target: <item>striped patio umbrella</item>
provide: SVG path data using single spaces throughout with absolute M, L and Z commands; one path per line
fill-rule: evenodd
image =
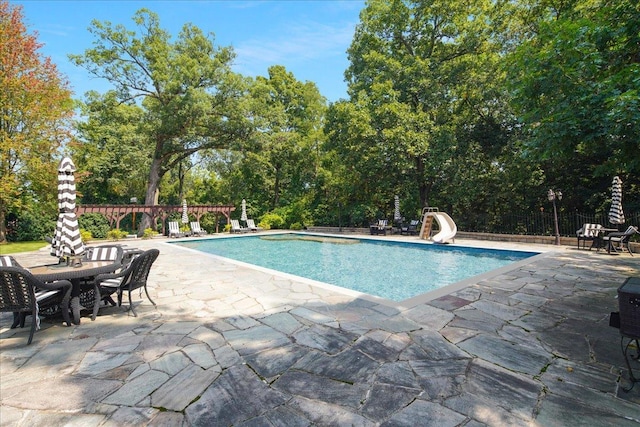
M 183 224 L 187 224 L 189 222 L 188 213 L 187 203 L 186 199 L 183 199 L 182 214 L 181 221 Z
M 246 209 L 246 200 L 244 199 L 242 199 L 241 208 L 241 216 L 240 220 L 245 222 L 246 224 L 247 218 L 248 220 Z
M 69 157 L 64 157 L 60 163 L 58 170 L 58 202 L 59 214 L 51 246 L 51 254 L 60 258 L 71 256 L 81 255 L 85 249 L 82 240 L 75 210 L 76 193 L 74 173 L 76 169 L 74 164 Z
M 396 222 L 400 222 L 402 219 L 400 209 L 400 203 L 399 196 L 396 195 L 394 201 L 394 221 Z
M 622 181 L 618 176 L 614 176 L 612 184 L 612 198 L 611 207 L 609 213 L 609 222 L 613 224 L 623 224 L 625 220 L 622 204 Z

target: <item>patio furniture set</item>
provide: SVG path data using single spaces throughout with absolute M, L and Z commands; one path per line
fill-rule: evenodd
M 404 235 L 417 235 L 419 230 L 418 231 L 419 220 L 412 220 L 408 223 L 401 223 L 398 227 L 394 227 L 388 224 L 388 220 L 384 219 L 379 219 L 376 224 L 371 224 L 369 228 L 371 235 L 386 235 L 388 231 L 392 234 L 397 233 Z
M 613 228 L 606 228 L 599 224 L 584 224 L 583 227 L 576 231 L 578 250 L 582 244 L 582 248 L 586 250 L 586 243 L 590 241 L 591 243 L 589 250 L 595 247 L 598 251 L 602 248 L 606 247 L 607 253 L 623 251 L 626 249 L 630 255 L 633 255 L 629 244 L 631 239 L 638 231 L 637 226 L 630 226 L 623 232 Z
M 132 301 L 131 292 L 143 288 L 151 304 L 156 305 L 149 295 L 147 288 L 147 279 L 152 265 L 159 255 L 159 251 L 155 249 L 143 251 L 118 245 L 106 245 L 88 248 L 80 262 L 75 264 L 64 262 L 23 268 L 13 257 L 7 256 L 0 257 L 0 312 L 13 312 L 14 318 L 11 328 L 24 327 L 26 315 L 31 314 L 32 322 L 28 343 L 31 343 L 35 330 L 39 328 L 40 315 L 47 316 L 61 314 L 68 327 L 73 323 L 79 326 L 81 309 L 92 310 L 91 320 L 95 320 L 102 303 L 109 303 L 115 307 L 116 303 L 112 298 L 113 293 L 117 295 L 117 305 L 121 306 L 124 293 L 128 293 L 129 308 L 132 314 L 137 317 Z

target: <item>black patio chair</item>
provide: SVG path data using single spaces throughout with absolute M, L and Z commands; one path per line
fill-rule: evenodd
M 99 297 L 95 299 L 95 303 L 92 318 L 95 321 L 100 306 L 99 301 L 117 292 L 118 302 L 118 306 L 122 306 L 122 299 L 124 291 L 128 291 L 129 307 L 133 315 L 137 317 L 135 310 L 132 303 L 131 292 L 136 289 L 143 288 L 150 302 L 156 307 L 156 304 L 149 295 L 147 288 L 147 281 L 151 266 L 155 261 L 159 254 L 159 250 L 155 249 L 150 249 L 135 257 L 128 266 L 117 273 L 100 275 L 95 278 L 94 285 L 94 290 Z
M 626 248 L 630 255 L 633 256 L 633 254 L 630 248 L 629 242 L 631 238 L 634 234 L 638 233 L 638 228 L 634 226 L 629 226 L 625 232 L 614 232 L 610 233 L 602 238 L 603 242 L 607 244 L 607 252 L 611 254 L 611 249 L 618 253 L 618 249 L 623 250 Z M 613 245 L 617 242 L 617 248 Z
M 37 279 L 28 271 L 19 267 L 2 266 L 0 270 L 0 312 L 14 312 L 14 319 L 11 328 L 24 327 L 26 316 L 30 312 L 32 316 L 31 330 L 27 344 L 31 344 L 34 333 L 38 326 L 39 321 L 38 312 L 44 309 L 59 306 L 66 324 L 71 325 L 68 308 L 72 285 L 70 281 L 64 280 L 51 283 L 44 283 Z

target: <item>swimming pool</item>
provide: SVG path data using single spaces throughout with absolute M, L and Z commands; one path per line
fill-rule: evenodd
M 435 245 L 418 243 L 387 241 L 370 239 L 334 237 L 302 233 L 249 236 L 183 241 L 173 243 L 181 246 L 318 281 L 399 302 L 522 260 L 538 254 L 531 252 Z

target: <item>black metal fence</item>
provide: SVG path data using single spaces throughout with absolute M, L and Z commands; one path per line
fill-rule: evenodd
M 532 235 L 555 235 L 554 212 L 539 212 L 528 214 L 507 214 L 499 216 L 487 214 L 477 214 L 455 219 L 459 230 L 471 232 L 477 232 L 501 234 Z M 608 228 L 618 228 L 623 231 L 630 225 L 640 226 L 640 213 L 625 213 L 625 223 L 618 226 L 610 224 L 608 220 L 608 213 L 592 214 L 560 212 L 558 216 L 558 228 L 561 236 L 575 236 L 576 230 L 580 229 L 584 223 L 601 224 Z

